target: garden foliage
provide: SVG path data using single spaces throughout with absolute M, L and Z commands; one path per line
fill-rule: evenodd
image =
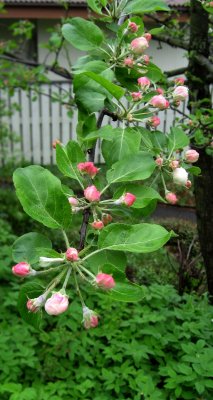
M 100 326 L 89 332 L 79 328 L 79 319 L 81 319 L 81 309 L 73 291 L 71 296 L 72 302 L 68 312 L 55 319 L 49 316 L 45 323 L 45 331 L 39 331 L 22 322 L 15 311 L 18 289 L 14 279 L 13 283 L 2 288 L 0 299 L 1 307 L 0 328 L 3 333 L 0 340 L 0 396 L 1 400 L 109 400 L 113 399 L 124 400 L 183 400 L 187 399 L 200 400 L 211 400 L 213 391 L 213 355 L 211 344 L 213 339 L 212 328 L 212 308 L 205 297 L 199 298 L 195 295 L 185 295 L 181 298 L 171 286 L 154 284 L 148 288 L 144 288 L 144 299 L 136 304 L 115 303 L 102 295 L 83 292 L 88 298 L 89 307 L 99 311 L 102 316 Z

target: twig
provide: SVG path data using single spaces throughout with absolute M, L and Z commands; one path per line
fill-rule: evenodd
M 182 39 L 175 38 L 171 36 L 161 35 L 153 35 L 153 40 L 156 40 L 167 44 L 173 47 L 176 47 L 181 48 L 185 50 L 189 50 L 189 44 L 185 42 L 185 44 Z
M 82 224 L 80 230 L 80 239 L 78 251 L 80 251 L 84 249 L 86 236 L 87 232 L 88 223 L 89 223 L 90 214 L 91 214 L 89 209 L 85 209 L 83 213 L 83 219 Z
M 187 70 L 187 67 L 181 67 L 183 68 L 179 68 L 169 71 L 165 71 L 164 73 L 167 77 L 171 77 L 183 74 L 185 74 Z
M 189 115 L 185 114 L 184 112 L 179 110 L 179 109 L 174 107 L 170 105 L 170 109 L 177 112 L 178 113 L 188 119 L 189 119 Z
M 44 67 L 45 70 L 48 71 L 52 72 L 67 79 L 72 80 L 72 76 L 68 70 L 59 66 L 54 66 L 41 64 L 36 62 L 18 58 L 9 53 L 4 53 L 6 54 L 0 55 L 0 59 L 7 61 L 13 62 L 14 63 L 23 64 L 30 67 Z

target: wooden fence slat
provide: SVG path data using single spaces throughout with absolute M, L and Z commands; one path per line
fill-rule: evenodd
M 59 81 L 41 85 L 40 91 L 44 94 L 38 94 L 36 100 L 32 103 L 32 99 L 34 95 L 32 89 L 29 89 L 28 93 L 19 88 L 15 89 L 14 96 L 12 97 L 4 91 L 0 91 L 0 98 L 5 99 L 9 109 L 15 101 L 21 108 L 10 117 L 10 116 L 4 118 L 10 129 L 16 133 L 21 139 L 16 144 L 12 138 L 9 144 L 9 156 L 18 155 L 31 162 L 41 163 L 42 165 L 55 164 L 55 153 L 52 148 L 52 142 L 56 139 L 60 139 L 62 143 L 67 143 L 68 140 L 76 140 L 76 128 L 78 120 L 77 110 L 75 108 L 72 119 L 67 115 L 68 111 L 68 107 L 57 102 L 52 102 L 50 97 L 54 94 L 62 96 L 67 93 L 72 97 L 72 90 L 71 83 L 66 81 Z M 176 118 L 182 116 L 176 111 L 169 109 L 158 113 L 161 120 L 159 129 L 165 132 L 169 130 L 174 124 Z M 98 141 L 97 146 L 96 158 L 95 161 L 100 163 L 104 162 L 100 149 L 100 144 Z M 104 124 L 112 123 L 113 127 L 119 127 L 121 122 L 111 122 L 109 118 L 105 116 Z M 187 103 L 182 103 L 180 110 L 188 115 Z M 2 158 L 0 161 L 2 165 L 6 161 Z M 70 98 L 66 97 L 65 100 L 66 103 Z

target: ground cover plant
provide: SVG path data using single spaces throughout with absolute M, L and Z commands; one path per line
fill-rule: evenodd
M 81 318 L 81 307 L 73 292 L 71 305 L 67 312 L 54 319 L 51 316 L 45 319 L 45 330 L 39 331 L 24 323 L 16 313 L 16 305 L 18 294 L 18 284 L 14 277 L 12 282 L 2 288 L 0 298 L 1 302 L 0 327 L 4 333 L 0 339 L 0 396 L 2 400 L 58 400 L 65 399 L 108 400 L 113 398 L 135 400 L 179 400 L 184 399 L 211 400 L 213 390 L 212 386 L 213 360 L 212 347 L 212 306 L 208 305 L 208 298 L 185 294 L 181 298 L 172 286 L 154 284 L 144 290 L 144 300 L 127 305 L 123 302 L 115 303 L 101 294 L 83 291 L 84 296 L 88 296 L 88 306 L 101 314 L 102 323 L 95 329 L 86 331 L 78 326 Z

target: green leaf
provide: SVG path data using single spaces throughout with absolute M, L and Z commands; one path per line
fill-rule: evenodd
M 103 77 L 103 76 L 96 74 L 92 72 L 87 72 L 83 74 L 85 75 L 92 79 L 96 82 L 98 83 L 104 88 L 114 97 L 118 100 L 125 94 L 125 90 L 121 87 L 117 85 L 116 85 Z
M 88 267 L 95 273 L 99 272 L 102 268 L 104 265 L 108 264 L 116 266 L 118 270 L 123 272 L 125 271 L 127 262 L 125 254 L 121 252 L 117 251 L 111 251 L 105 250 L 107 251 L 103 251 L 100 253 L 95 254 L 88 259 L 87 262 Z
M 22 386 L 21 384 L 11 383 L 3 383 L 5 384 L 1 384 L 0 389 L 0 393 L 8 392 L 10 393 L 14 393 L 18 394 L 18 393 L 22 392 Z
M 110 142 L 106 140 L 102 142 L 102 153 L 105 160 L 108 165 L 111 165 L 120 160 L 132 154 L 138 153 L 140 147 L 141 135 L 133 128 L 116 128 L 116 135 L 114 139 Z
M 14 243 L 12 249 L 12 255 L 15 262 L 20 262 L 24 261 L 29 263 L 30 264 L 36 263 L 39 259 L 39 257 L 37 253 L 38 249 L 41 248 L 45 247 L 49 249 L 53 248 L 52 247 L 52 244 L 50 240 L 46 237 L 43 235 L 38 233 L 32 232 L 33 233 L 29 233 L 25 234 L 17 239 Z
M 57 258 L 63 258 L 63 254 L 59 253 L 56 251 L 52 249 L 48 248 L 47 248 L 43 246 L 44 247 L 38 248 L 37 247 L 36 252 L 38 259 L 38 261 L 40 257 Z
M 116 301 L 131 302 L 137 302 L 143 299 L 144 297 L 144 293 L 143 288 L 137 285 L 130 283 L 128 281 L 124 282 L 116 282 L 116 284 L 114 288 L 107 292 L 107 295 L 112 299 Z
M 39 296 L 44 292 L 44 288 L 40 285 L 37 283 L 28 283 L 23 286 L 22 286 L 21 290 L 19 294 L 18 303 L 18 309 L 23 320 L 37 329 L 40 329 L 42 319 L 42 315 L 41 311 L 36 312 L 38 313 L 33 313 L 29 312 L 26 306 L 27 301 L 30 297 L 32 299 Z
M 88 113 L 92 113 L 98 111 L 104 107 L 106 96 L 107 98 L 107 91 L 101 86 L 90 79 L 89 81 L 88 78 L 85 74 L 80 74 L 75 76 L 73 82 L 74 86 L 75 98 L 77 104 L 84 108 Z
M 149 29 L 149 33 L 153 35 L 157 35 L 161 33 L 165 30 L 165 25 L 162 25 L 162 26 L 158 28 L 154 28 L 150 30 Z
M 72 45 L 76 48 L 82 50 L 88 51 L 93 50 L 100 46 L 104 38 L 102 31 L 92 22 L 91 22 L 79 17 L 72 18 L 72 20 L 68 23 L 64 24 L 62 28 L 62 34 L 65 39 Z
M 162 203 L 166 201 L 161 197 L 159 193 L 150 187 L 148 187 L 141 185 L 130 184 L 126 184 L 121 187 L 114 195 L 114 199 L 115 199 L 119 198 L 122 194 L 128 192 L 133 194 L 136 196 L 136 200 L 131 207 L 134 208 L 143 208 L 147 207 L 150 203 L 154 201 L 157 202 L 159 199 Z
M 182 129 L 176 127 L 172 127 L 171 130 L 170 134 L 168 136 L 168 147 L 169 151 L 177 150 L 178 149 L 182 149 L 187 146 L 188 146 L 190 141 L 189 138 Z
M 159 152 L 163 151 L 165 147 L 167 142 L 167 138 L 165 134 L 159 131 L 151 131 L 146 129 L 142 127 L 139 127 L 138 130 L 141 134 L 141 140 L 142 146 L 141 146 L 144 150 L 147 149 L 152 150 L 154 153 L 159 154 Z
M 143 223 L 143 224 L 132 225 L 118 224 L 112 224 L 101 231 L 98 242 L 98 246 L 100 249 L 104 249 L 126 251 L 140 253 L 147 253 L 155 251 L 162 247 L 170 238 L 172 234 L 162 227 L 160 225 Z
M 101 139 L 109 140 L 109 141 L 113 140 L 116 136 L 119 130 L 119 128 L 112 128 L 112 126 L 111 125 L 107 125 L 93 132 L 92 132 L 85 136 L 83 140 L 85 141 L 92 140 L 100 138 Z
M 87 3 L 90 8 L 96 13 L 102 15 L 103 15 L 102 10 L 102 4 L 99 3 L 102 3 L 98 0 L 87 0 Z
M 133 68 L 131 70 L 125 67 L 116 67 L 115 70 L 116 79 L 120 82 L 123 87 L 128 89 L 130 91 L 138 91 L 137 79 L 142 75 L 140 74 L 139 74 L 138 70 Z M 146 70 L 147 72 L 147 67 Z
M 68 197 L 73 196 L 74 194 L 73 190 L 67 186 L 62 184 L 61 186 L 62 188 L 63 193 Z
M 148 77 L 151 81 L 156 82 L 157 82 L 163 78 L 164 76 L 164 75 L 162 71 L 159 67 L 152 63 L 150 63 L 147 68 L 148 68 L 148 71 L 146 73 L 146 77 Z
M 80 73 L 89 72 L 87 71 L 93 72 L 97 74 L 103 72 L 108 69 L 108 65 L 104 62 L 100 60 L 94 61 L 96 60 L 86 61 L 88 57 L 89 56 L 84 56 L 74 65 L 72 69 L 73 73 L 82 74 Z M 113 77 L 113 72 L 111 71 L 112 79 Z
M 71 221 L 71 212 L 69 203 L 61 188 L 61 181 L 53 175 L 50 171 L 39 166 L 34 165 L 23 168 L 18 168 L 14 173 L 13 178 L 16 190 L 16 193 L 22 205 L 25 212 L 33 218 L 48 227 L 53 229 L 64 228 L 68 228 Z
M 118 281 L 121 282 L 126 281 L 126 278 L 125 271 L 120 270 L 117 266 L 118 265 L 108 264 L 104 264 L 101 268 L 101 272 L 108 274 L 113 276 L 117 283 Z M 100 272 L 100 270 L 96 272 Z
M 189 172 L 194 175 L 197 176 L 199 176 L 201 173 L 202 172 L 200 168 L 195 166 L 191 166 L 190 168 L 187 168 L 187 172 Z
M 201 394 L 205 391 L 205 387 L 203 383 L 198 381 L 199 382 L 195 382 L 195 387 L 198 393 Z
M 122 160 L 115 163 L 112 167 L 107 173 L 107 179 L 110 184 L 120 182 L 142 180 L 149 178 L 153 172 L 156 166 L 152 156 L 148 153 L 144 152 L 137 153 L 139 154 L 131 155 Z
M 83 162 L 86 160 L 85 155 L 78 143 L 74 141 L 69 141 L 66 146 L 65 148 L 69 159 L 71 163 L 78 163 Z
M 85 156 L 77 142 L 71 141 L 66 145 L 68 146 L 64 147 L 58 144 L 56 146 L 56 159 L 57 165 L 59 169 L 64 175 L 77 180 L 81 182 L 81 176 L 78 170 L 77 169 L 77 163 L 84 162 L 85 160 Z
M 131 0 L 133 1 L 128 1 L 127 6 L 123 9 L 123 14 L 138 14 L 151 13 L 155 11 L 170 11 L 170 9 L 163 0 L 151 0 L 153 1 L 147 0 L 142 0 L 144 1 L 138 0 Z

